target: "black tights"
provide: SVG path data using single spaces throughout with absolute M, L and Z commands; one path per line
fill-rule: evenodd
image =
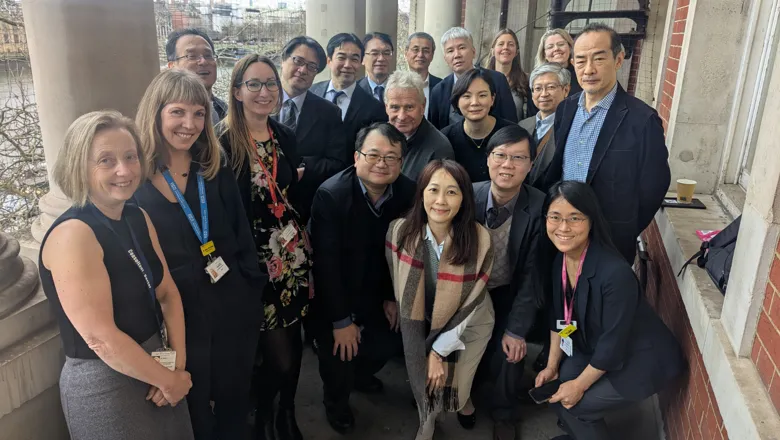
M 255 379 L 258 411 L 269 417 L 272 413 L 273 402 L 277 394 L 280 394 L 279 407 L 287 409 L 294 407 L 296 393 L 300 374 L 303 348 L 301 329 L 301 321 L 290 326 L 261 332 L 258 347 L 257 353 L 262 359 L 262 364 L 255 369 Z

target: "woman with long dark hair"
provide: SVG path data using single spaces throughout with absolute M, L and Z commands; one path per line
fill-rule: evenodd
M 605 413 L 633 402 L 638 402 L 658 392 L 685 369 L 685 363 L 680 347 L 673 335 L 644 299 L 634 272 L 612 243 L 607 225 L 592 189 L 584 182 L 565 181 L 555 184 L 549 191 L 545 205 L 547 234 L 558 251 L 552 270 L 553 281 L 550 328 L 550 349 L 547 366 L 536 378 L 536 387 L 555 380 L 562 382 L 550 400 L 569 435 L 556 439 L 597 440 L 611 439 L 603 418 Z
M 487 63 L 487 68 L 493 70 L 503 73 L 507 78 L 513 98 L 519 122 L 529 115 L 526 108 L 527 104 L 530 100 L 530 93 L 529 78 L 522 68 L 521 57 L 519 50 L 519 41 L 515 33 L 511 30 L 506 28 L 499 31 L 496 35 L 491 45 L 491 53 Z
M 476 222 L 472 185 L 464 168 L 450 159 L 431 161 L 423 170 L 418 181 L 417 194 L 413 207 L 406 216 L 391 223 L 387 235 L 387 256 L 399 311 L 408 376 L 418 409 L 420 424 L 416 440 L 429 440 L 433 437 L 435 417 L 442 411 L 458 411 L 466 417 L 475 413 L 470 398 L 471 386 L 479 363 L 491 336 L 494 323 L 494 310 L 485 286 L 494 260 L 488 231 Z

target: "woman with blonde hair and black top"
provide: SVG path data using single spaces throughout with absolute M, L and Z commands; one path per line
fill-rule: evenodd
M 298 183 L 298 168 L 300 161 L 296 148 L 295 134 L 282 124 L 269 117 L 279 109 L 281 102 L 281 82 L 276 68 L 270 59 L 253 53 L 239 60 L 232 73 L 228 114 L 219 129 L 224 132 L 220 139 L 237 177 L 240 192 L 257 249 L 259 262 L 267 268 L 270 279 L 263 292 L 265 318 L 258 347 L 258 358 L 262 358 L 262 363 L 256 372 L 254 386 L 257 399 L 256 433 L 259 439 L 295 440 L 303 438 L 296 423 L 294 402 L 300 372 L 303 348 L 301 334 L 302 321 L 308 312 L 311 288 L 309 280 L 311 263 L 310 250 L 304 226 L 288 199 L 288 189 Z M 277 393 L 280 397 L 275 419 L 273 405 Z
M 166 232 L 160 236 L 161 247 L 171 267 L 171 275 L 181 291 L 186 322 L 188 370 L 192 373 L 193 387 L 187 399 L 196 440 L 241 439 L 248 434 L 249 389 L 253 362 L 253 353 L 262 319 L 261 296 L 267 278 L 258 265 L 256 252 L 234 177 L 230 167 L 223 164 L 220 147 L 210 122 L 211 98 L 197 76 L 187 71 L 172 69 L 159 73 L 148 87 L 139 105 L 137 120 L 144 148 L 154 166 L 153 173 L 135 195 L 139 205 L 146 209 L 156 227 Z
M 513 98 L 517 114 L 518 121 L 521 121 L 529 115 L 527 111 L 527 104 L 530 100 L 530 90 L 528 74 L 523 70 L 521 60 L 521 54 L 519 50 L 519 42 L 515 33 L 509 29 L 502 29 L 496 35 L 491 45 L 491 53 L 486 66 L 488 69 L 495 70 L 504 74 L 508 81 Z

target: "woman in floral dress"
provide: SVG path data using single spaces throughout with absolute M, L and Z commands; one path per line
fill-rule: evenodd
M 231 77 L 232 89 L 227 117 L 217 129 L 223 132 L 220 140 L 236 173 L 240 192 L 247 212 L 261 264 L 267 266 L 269 281 L 263 293 L 265 316 L 257 355 L 263 359 L 256 373 L 254 384 L 257 400 L 256 430 L 258 439 L 298 440 L 302 438 L 295 419 L 294 402 L 301 365 L 302 349 L 301 330 L 302 320 L 307 314 L 312 290 L 309 279 L 311 260 L 305 228 L 287 198 L 287 191 L 299 181 L 298 168 L 301 160 L 296 151 L 295 134 L 286 127 L 269 117 L 280 105 L 281 85 L 277 70 L 268 58 L 254 54 L 243 58 L 235 66 Z M 280 394 L 279 407 L 274 418 L 273 400 Z

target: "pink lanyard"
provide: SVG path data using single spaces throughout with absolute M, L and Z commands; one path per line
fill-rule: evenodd
M 574 303 L 574 295 L 582 269 L 584 260 L 588 249 L 586 246 L 581 255 L 578 268 L 575 277 L 574 283 L 572 287 L 573 294 L 571 302 L 567 302 L 566 293 L 568 282 L 566 262 L 566 258 L 565 253 L 562 263 L 562 275 L 563 295 L 564 317 L 565 322 L 568 326 L 572 322 Z

